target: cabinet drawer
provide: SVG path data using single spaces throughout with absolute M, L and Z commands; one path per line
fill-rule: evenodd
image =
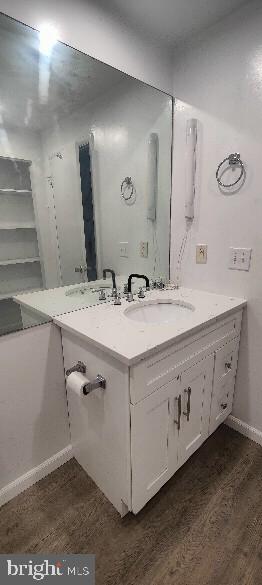
M 163 386 L 179 375 L 184 369 L 203 359 L 218 349 L 229 340 L 237 337 L 240 333 L 242 314 L 242 310 L 235 313 L 229 317 L 208 327 L 203 328 L 203 330 L 194 335 L 192 334 L 178 343 L 174 344 L 164 351 L 160 352 L 153 356 L 144 360 L 137 365 L 132 367 L 130 371 L 130 393 L 131 403 L 135 404 L 147 397 L 160 387 Z
M 228 379 L 235 376 L 237 368 L 238 355 L 239 345 L 239 336 L 237 338 L 228 343 L 224 346 L 215 352 L 215 364 L 214 381 L 214 385 L 218 381 Z
M 235 379 L 237 367 L 239 346 L 239 337 L 238 337 L 215 352 L 215 364 L 213 388 L 211 407 L 209 430 L 209 434 L 211 433 L 228 417 L 232 410 L 233 401 L 234 395 Z
M 231 376 L 230 378 L 225 377 L 217 381 L 214 387 L 213 392 L 211 407 L 210 419 L 209 428 L 209 434 L 213 433 L 220 424 L 223 423 L 230 414 L 232 410 L 234 393 L 235 381 L 235 376 Z

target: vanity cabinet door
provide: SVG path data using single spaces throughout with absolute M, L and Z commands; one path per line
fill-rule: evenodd
M 132 477 L 132 509 L 135 514 L 152 498 L 170 477 L 174 474 L 178 467 L 178 426 L 180 402 L 180 380 L 176 379 L 159 389 L 139 403 L 131 406 L 131 455 Z
M 214 356 L 212 355 L 182 373 L 181 378 L 182 412 L 181 429 L 179 435 L 179 465 L 181 465 L 193 454 L 208 437 L 211 400 L 214 366 Z

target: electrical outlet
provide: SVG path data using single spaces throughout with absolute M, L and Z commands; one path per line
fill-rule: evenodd
M 230 248 L 230 250 L 229 269 L 236 270 L 238 270 L 249 271 L 250 268 L 252 248 Z
M 145 242 L 141 241 L 139 247 L 139 251 L 140 257 L 147 258 L 148 258 L 148 243 L 146 240 Z
M 128 258 L 129 252 L 129 246 L 128 242 L 120 242 L 119 245 L 119 251 L 120 257 L 123 257 Z
M 199 264 L 206 264 L 207 262 L 207 245 L 197 245 L 196 248 L 196 263 Z

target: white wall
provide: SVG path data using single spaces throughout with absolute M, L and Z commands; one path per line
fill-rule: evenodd
M 171 63 L 167 52 L 145 39 L 110 13 L 110 9 L 106 11 L 99 8 L 98 3 L 94 0 L 42 0 L 0 0 L 0 11 L 38 30 L 43 22 L 51 22 L 55 24 L 58 30 L 60 40 L 86 53 L 143 81 L 170 93 L 172 88 L 171 71 Z
M 97 242 L 99 250 L 99 267 L 112 267 L 118 274 L 126 275 L 132 272 L 141 272 L 153 276 L 155 270 L 156 275 L 168 276 L 170 195 L 171 151 L 172 136 L 171 127 L 172 106 L 170 97 L 129 78 L 92 104 L 70 116 L 60 120 L 56 127 L 43 133 L 43 149 L 46 166 L 52 153 L 60 152 L 64 158 L 51 157 L 51 173 L 54 179 L 54 195 L 59 237 L 59 252 L 61 260 L 62 284 L 71 284 L 75 278 L 74 267 L 85 262 L 84 246 L 83 217 L 80 184 L 80 172 L 78 162 L 77 143 L 88 141 L 91 131 L 93 136 L 94 150 L 91 144 L 94 198 L 96 217 L 96 225 L 100 225 L 97 234 Z M 147 187 L 148 141 L 151 132 L 157 132 L 159 139 L 159 158 L 157 220 L 156 225 L 147 220 Z M 132 176 L 138 196 L 133 206 L 127 206 L 121 198 L 120 186 L 126 176 Z M 149 241 L 149 258 L 141 258 L 139 251 L 140 241 Z M 120 242 L 128 242 L 128 258 L 120 257 Z M 156 232 L 157 246 L 154 237 Z
M 63 367 L 63 362 L 60 335 L 60 330 L 52 324 L 47 324 L 9 335 L 0 339 L 1 402 L 0 417 L 0 505 L 12 497 L 18 492 L 53 469 L 54 459 L 57 464 L 61 464 L 70 456 L 71 452 L 68 448 L 70 441 Z
M 262 15 L 261 2 L 254 2 L 238 12 L 197 40 L 193 46 L 176 57 L 174 65 L 174 93 L 177 97 L 174 126 L 174 163 L 172 229 L 172 277 L 175 273 L 176 260 L 185 228 L 184 211 L 185 177 L 185 126 L 187 118 L 196 117 L 200 122 L 200 130 L 196 209 L 196 215 L 188 240 L 182 273 L 182 283 L 187 286 L 248 298 L 248 310 L 243 329 L 234 411 L 234 416 L 262 432 L 262 402 L 261 398 L 262 362 L 261 358 L 262 340 L 262 185 L 261 163 L 262 141 L 262 47 L 261 43 Z M 237 194 L 229 196 L 221 194 L 216 183 L 215 174 L 218 163 L 230 153 L 240 151 L 247 171 L 246 183 Z M 249 273 L 228 270 L 229 246 L 253 248 L 252 265 Z M 208 263 L 204 265 L 195 265 L 195 247 L 197 243 L 208 244 Z

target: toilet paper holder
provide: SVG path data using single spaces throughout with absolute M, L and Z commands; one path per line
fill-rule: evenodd
M 68 376 L 72 373 L 75 372 L 79 372 L 85 374 L 86 372 L 86 368 L 85 364 L 81 361 L 78 361 L 77 364 L 76 364 L 70 368 L 66 370 L 66 376 Z
M 100 374 L 98 374 L 94 380 L 90 381 L 87 382 L 83 387 L 83 394 L 86 395 L 90 394 L 93 390 L 100 388 L 105 389 L 106 387 L 106 379 Z M 81 361 L 78 361 L 77 364 L 66 370 L 66 376 L 68 376 L 72 373 L 75 372 L 79 372 L 83 374 L 86 374 L 86 368 L 85 364 Z

